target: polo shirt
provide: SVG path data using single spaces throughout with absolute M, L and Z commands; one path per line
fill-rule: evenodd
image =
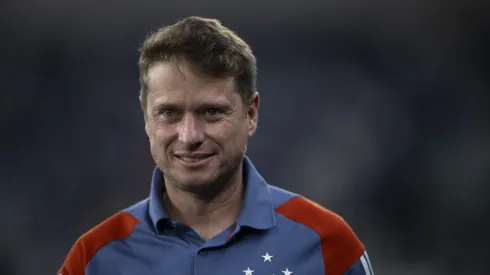
M 264 274 L 289 275 L 293 274 L 326 275 L 372 275 L 373 273 L 365 248 L 350 227 L 340 216 L 302 196 L 268 184 L 257 171 L 249 158 L 245 157 L 243 162 L 245 191 L 240 213 L 235 224 L 206 242 L 191 228 L 170 219 L 163 206 L 162 195 L 165 190 L 162 172 L 156 166 L 153 172 L 149 197 L 113 215 L 81 236 L 72 247 L 58 273 L 62 275 L 230 275 L 260 275 Z

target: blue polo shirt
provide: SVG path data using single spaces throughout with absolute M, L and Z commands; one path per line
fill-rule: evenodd
M 151 192 L 148 198 L 110 217 L 80 237 L 75 243 L 58 273 L 64 275 L 226 275 L 232 274 L 253 275 L 272 274 L 287 275 L 296 274 L 325 275 L 372 275 L 373 273 L 365 248 L 345 221 L 338 215 L 303 197 L 271 185 L 267 184 L 254 167 L 249 158 L 245 157 L 243 162 L 246 188 L 242 208 L 235 224 L 208 241 L 203 240 L 192 228 L 169 219 L 166 213 L 161 198 L 165 190 L 162 172 L 156 167 L 153 172 Z

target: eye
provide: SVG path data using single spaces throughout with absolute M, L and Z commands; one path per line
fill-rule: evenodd
M 161 114 L 167 117 L 171 117 L 175 115 L 176 114 L 174 110 L 163 110 Z
M 214 116 L 220 113 L 220 110 L 216 109 L 210 109 L 206 110 L 205 114 L 207 115 Z
M 159 110 L 158 109 L 157 118 L 157 119 L 163 122 L 173 122 L 178 121 L 178 120 L 181 115 L 181 113 L 178 109 L 174 108 L 163 108 Z
M 218 108 L 205 108 L 202 113 L 201 111 L 201 116 L 206 120 L 211 122 L 218 121 L 224 116 L 221 115 L 225 113 L 226 112 L 222 109 Z
M 171 108 L 166 108 L 159 110 L 158 114 L 159 116 L 168 117 L 172 117 L 177 115 L 177 113 L 175 109 Z

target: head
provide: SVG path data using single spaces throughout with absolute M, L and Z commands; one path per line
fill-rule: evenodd
M 256 60 L 249 46 L 235 34 L 216 20 L 197 17 L 189 17 L 174 24 L 157 30 L 148 36 L 141 47 L 139 60 L 141 91 L 140 99 L 145 121 L 145 129 L 150 141 L 150 149 L 155 162 L 164 174 L 166 182 L 191 192 L 203 192 L 224 184 L 241 175 L 241 164 L 246 151 L 248 137 L 256 132 L 258 118 L 259 96 L 255 89 L 256 69 Z

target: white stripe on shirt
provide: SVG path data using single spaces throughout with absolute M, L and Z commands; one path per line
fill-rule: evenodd
M 366 260 L 365 255 L 366 254 L 363 254 L 360 259 L 366 275 L 374 275 L 371 272 L 369 267 L 368 260 Z
M 375 275 L 374 274 L 370 260 L 368 255 L 366 251 L 364 254 L 368 264 L 371 274 L 371 275 Z

